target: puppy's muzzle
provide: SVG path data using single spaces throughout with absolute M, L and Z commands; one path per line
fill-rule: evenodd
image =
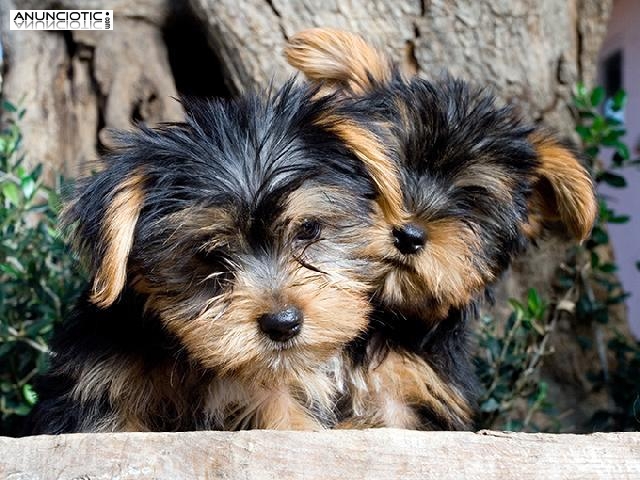
M 275 341 L 284 342 L 298 335 L 301 331 L 304 317 L 301 310 L 293 306 L 289 306 L 284 309 L 275 313 L 269 313 L 261 315 L 258 319 L 258 323 L 261 330 L 270 338 Z
M 405 255 L 412 255 L 418 253 L 424 246 L 427 238 L 425 230 L 416 224 L 409 223 L 398 227 L 393 228 L 394 244 L 401 253 Z

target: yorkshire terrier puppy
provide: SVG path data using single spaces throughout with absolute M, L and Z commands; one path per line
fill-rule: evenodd
M 371 283 L 382 269 L 365 251 L 370 248 L 372 227 L 385 212 L 374 199 L 380 178 L 374 173 L 391 169 L 371 133 L 334 116 L 330 98 L 319 98 L 315 89 L 290 83 L 275 93 L 229 101 L 186 101 L 186 122 L 114 134 L 115 147 L 103 157 L 104 170 L 82 183 L 75 199 L 66 209 L 64 218 L 91 273 L 92 287 L 79 302 L 74 316 L 64 323 L 53 339 L 51 367 L 37 385 L 40 400 L 33 413 L 31 434 L 89 431 L 170 431 L 208 429 L 316 429 L 334 426 L 339 377 L 344 374 L 344 347 L 367 329 Z
M 499 107 L 491 93 L 449 76 L 432 81 L 405 74 L 399 67 L 357 35 L 330 29 L 313 29 L 293 35 L 285 52 L 289 62 L 322 88 L 322 94 L 338 95 L 346 100 L 339 114 L 348 124 L 368 129 L 392 161 L 390 170 L 379 177 L 400 181 L 402 196 L 389 195 L 384 185 L 378 185 L 378 199 L 403 220 L 390 223 L 389 216 L 380 218 L 368 232 L 367 259 L 386 266 L 375 292 L 368 334 L 352 344 L 353 367 L 348 370 L 349 395 L 343 400 L 343 427 L 368 427 L 387 426 L 423 429 L 469 429 L 473 423 L 475 380 L 468 350 L 468 329 L 482 300 L 491 294 L 491 287 L 530 241 L 540 236 L 544 226 L 559 225 L 578 241 L 587 238 L 597 214 L 592 181 L 572 150 L 548 132 L 523 121 L 510 105 Z

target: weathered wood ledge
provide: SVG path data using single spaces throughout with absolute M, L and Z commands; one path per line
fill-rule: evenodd
M 363 431 L 290 432 L 267 431 L 158 433 L 79 434 L 29 437 L 18 439 L 0 437 L 0 478 L 13 480 L 50 479 L 170 479 L 195 478 L 217 479 L 308 478 L 325 480 L 336 479 L 480 479 L 640 479 L 640 433 L 595 433 L 590 435 L 509 433 L 492 431 L 470 432 L 422 432 L 383 429 Z

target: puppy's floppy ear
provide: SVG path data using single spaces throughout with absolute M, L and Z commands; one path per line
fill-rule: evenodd
M 90 301 L 98 306 L 104 308 L 113 304 L 120 294 L 126 283 L 128 258 L 133 244 L 135 230 L 144 202 L 144 186 L 145 178 L 142 170 L 134 170 L 119 176 L 116 168 L 109 168 L 89 180 L 77 199 L 68 206 L 63 213 L 63 220 L 68 225 L 72 225 L 74 229 L 73 235 L 76 246 L 86 257 L 91 266 L 93 286 Z
M 379 195 L 378 203 L 386 220 L 393 225 L 403 224 L 408 218 L 404 208 L 403 196 L 397 167 L 394 161 L 390 158 L 388 148 L 382 140 L 384 125 L 369 124 L 368 128 L 345 116 L 334 113 L 327 113 L 318 118 L 315 123 L 324 129 L 329 131 L 338 137 L 364 165 L 372 179 Z
M 352 95 L 363 95 L 377 86 L 389 83 L 394 75 L 395 67 L 388 57 L 365 41 L 361 36 L 347 31 L 325 28 L 312 28 L 291 36 L 285 49 L 285 55 L 290 65 L 304 73 L 307 78 L 323 87 L 323 93 L 343 92 Z M 323 115 L 316 123 L 334 134 L 363 162 L 376 186 L 379 196 L 378 202 L 387 221 L 393 224 L 400 224 L 406 221 L 402 191 L 396 164 L 390 159 L 387 142 L 381 139 L 388 136 L 389 126 L 372 121 L 366 125 L 354 120 L 350 120 L 347 115 L 334 112 Z
M 594 187 L 590 176 L 586 170 L 580 163 L 570 148 L 563 145 L 556 140 L 553 135 L 542 131 L 537 131 L 528 136 L 538 156 L 539 164 L 535 173 L 534 188 L 529 204 L 529 224 L 526 229 L 531 237 L 538 236 L 545 221 L 560 221 L 575 240 L 585 240 L 589 236 L 597 215 L 598 208 L 594 193 Z
M 369 44 L 359 35 L 341 30 L 325 28 L 313 28 L 297 33 L 289 39 L 288 44 L 285 48 L 285 55 L 289 64 L 303 73 L 308 79 L 322 84 L 332 90 L 346 89 L 353 94 L 359 95 L 368 91 L 376 84 L 389 82 L 392 76 L 393 68 L 391 61 L 383 54 Z

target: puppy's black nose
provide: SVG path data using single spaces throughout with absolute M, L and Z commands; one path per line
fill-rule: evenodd
M 406 255 L 414 254 L 424 247 L 426 240 L 426 233 L 424 229 L 414 224 L 409 223 L 398 227 L 394 227 L 392 232 L 394 237 L 394 244 L 400 252 Z
M 269 313 L 261 315 L 258 320 L 259 325 L 262 331 L 268 335 L 272 340 L 283 342 L 292 338 L 298 334 L 301 330 L 303 319 L 303 314 L 297 307 L 290 306 L 276 313 Z

